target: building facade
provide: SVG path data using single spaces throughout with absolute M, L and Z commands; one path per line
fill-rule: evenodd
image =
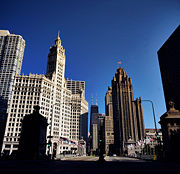
M 70 79 L 72 80 L 67 79 L 66 81 L 67 87 L 70 91 L 71 89 L 72 94 L 79 94 L 83 91 L 85 91 L 85 81 L 77 81 Z
M 16 75 L 14 85 L 12 91 L 12 95 L 11 99 L 9 103 L 7 124 L 6 125 L 6 130 L 4 135 L 3 146 L 2 151 L 5 151 L 10 154 L 14 151 L 18 149 L 19 140 L 21 129 L 21 121 L 25 115 L 33 112 L 33 106 L 36 105 L 40 106 L 40 114 L 44 116 L 48 120 L 47 135 L 47 142 L 51 141 L 52 145 L 51 145 L 50 149 L 47 148 L 48 153 L 52 154 L 54 150 L 53 147 L 56 147 L 56 154 L 62 154 L 65 152 L 70 153 L 74 147 L 76 143 L 73 141 L 71 141 L 72 135 L 71 123 L 73 118 L 72 111 L 73 104 L 72 103 L 73 99 L 72 92 L 67 87 L 66 81 L 64 77 L 65 67 L 65 50 L 61 44 L 61 40 L 59 34 L 54 45 L 50 49 L 48 56 L 47 71 L 46 75 L 29 74 L 29 76 L 21 75 Z M 82 111 L 83 106 L 78 109 L 78 113 L 84 112 L 84 110 Z
M 179 151 L 180 137 L 180 92 L 179 88 L 180 84 L 180 24 L 176 29 L 171 35 L 168 39 L 159 50 L 158 53 L 158 57 L 161 75 L 164 93 L 167 111 L 167 112 L 163 114 L 160 118 L 160 122 L 162 131 L 163 139 L 163 152 L 164 152 L 163 156 L 165 160 L 173 161 L 179 161 L 180 149 Z
M 117 155 L 123 154 L 127 152 L 127 146 L 130 144 L 134 143 L 139 140 L 144 138 L 145 137 L 144 124 L 143 111 L 142 109 L 141 98 L 137 99 L 134 102 L 132 83 L 131 78 L 129 78 L 127 74 L 123 68 L 119 68 L 113 78 L 112 83 L 112 95 L 113 111 L 114 133 L 114 140 L 115 150 Z
M 180 84 L 180 75 L 179 77 L 180 71 L 180 24 L 168 39 L 159 50 L 158 52 L 158 56 L 160 69 L 163 86 L 165 99 L 166 105 L 167 110 L 169 110 L 169 102 L 171 101 L 175 103 L 175 108 L 179 110 L 180 110 L 180 92 L 179 88 Z
M 8 30 L 0 30 L 0 149 L 1 151 L 2 142 L 5 129 L 5 125 L 6 125 L 8 101 L 10 100 L 11 96 L 12 89 L 14 81 L 16 75 L 19 75 L 21 72 L 22 63 L 24 52 L 25 45 L 25 41 L 22 37 L 22 36 L 14 34 L 10 34 Z
M 114 134 L 113 117 L 113 112 L 112 95 L 112 88 L 110 87 L 108 87 L 108 90 L 105 97 L 105 116 L 106 114 L 105 119 L 105 150 L 107 155 L 111 155 L 113 154 L 114 138 Z
M 70 128 L 71 130 L 70 138 L 77 141 L 82 138 L 87 142 L 88 140 L 88 103 L 85 99 L 85 81 L 79 81 L 69 80 L 67 79 L 66 81 L 67 87 L 72 93 L 72 97 L 71 101 L 72 107 L 72 116 Z
M 105 115 L 100 113 L 93 113 L 92 116 L 92 132 L 91 141 L 92 145 L 91 150 L 94 154 L 98 154 L 99 153 L 100 137 L 100 131 L 102 131 L 103 137 L 102 141 L 103 140 L 104 141 L 104 125 Z M 103 129 L 100 128 L 102 128 L 103 126 Z
M 93 115 L 94 113 L 98 113 L 98 106 L 96 105 L 91 105 L 90 118 L 90 137 L 92 135 L 93 125 L 94 120 L 93 119 Z
M 128 153 L 127 155 L 131 157 L 137 157 L 143 159 L 155 160 L 160 157 L 159 156 L 160 153 L 159 148 L 162 141 L 162 133 L 160 129 L 145 129 L 145 138 L 142 140 L 137 141 L 136 144 L 129 144 L 128 147 Z M 157 134 L 158 132 L 158 136 L 157 138 Z
M 161 124 L 163 143 L 163 158 L 168 161 L 180 161 L 179 157 L 180 155 L 180 151 L 179 147 L 180 143 L 180 111 L 175 109 L 174 105 L 176 105 L 172 102 L 170 102 L 169 105 L 170 105 L 169 108 L 171 108 L 160 117 L 160 121 L 159 123 Z

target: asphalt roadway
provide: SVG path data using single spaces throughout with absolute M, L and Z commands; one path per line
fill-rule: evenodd
M 163 174 L 167 173 L 174 174 L 180 174 L 180 164 L 176 163 L 169 163 L 153 161 L 147 161 L 130 158 L 120 157 L 107 157 L 105 162 L 101 163 L 97 161 L 99 159 L 96 157 L 76 157 L 78 158 L 68 159 L 63 159 L 60 161 L 24 161 L 19 160 L 17 161 L 0 161 L 0 174 L 16 174 L 14 173 L 21 174 L 57 174 L 94 174 L 98 173 L 107 174 L 139 174 L 143 173 L 148 174 Z

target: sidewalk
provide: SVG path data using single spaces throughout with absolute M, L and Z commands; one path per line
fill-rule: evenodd
M 64 157 L 60 159 L 63 161 L 96 161 L 100 158 L 98 157 L 83 156 L 78 156 L 76 157 Z

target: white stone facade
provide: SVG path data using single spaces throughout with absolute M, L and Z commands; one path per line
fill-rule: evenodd
M 86 129 L 88 130 L 88 122 L 85 126 L 86 123 L 82 117 L 87 117 L 89 116 L 85 114 L 87 113 L 88 115 L 88 103 L 85 99 L 85 81 L 80 81 L 66 80 L 67 86 L 68 89 L 71 90 L 72 94 L 72 118 L 70 124 L 70 131 L 71 129 L 70 137 L 72 140 L 76 140 L 76 141 L 80 140 L 82 135 L 84 135 L 88 134 L 88 131 L 87 132 L 86 134 Z M 83 126 L 81 126 L 81 122 L 83 122 Z
M 85 99 L 78 100 L 77 104 L 81 106 L 76 107 L 76 112 L 73 111 L 74 102 L 72 102 L 74 98 L 72 94 L 71 90 L 67 89 L 66 85 L 66 81 L 64 77 L 65 67 L 65 50 L 63 49 L 59 35 L 58 36 L 54 45 L 50 49 L 48 56 L 47 73 L 44 75 L 29 74 L 29 76 L 21 75 L 16 76 L 12 92 L 12 96 L 10 102 L 9 101 L 8 116 L 2 150 L 10 154 L 14 151 L 18 149 L 19 140 L 21 129 L 21 121 L 25 115 L 33 112 L 33 105 L 40 105 L 40 114 L 47 118 L 48 123 L 47 132 L 47 136 L 54 136 L 51 138 L 52 144 L 50 151 L 51 154 L 53 150 L 53 144 L 56 143 L 57 145 L 57 149 L 56 154 L 60 154 L 66 151 L 71 151 L 72 145 L 74 148 L 74 144 L 69 142 L 72 142 L 71 139 L 77 139 L 72 137 L 72 131 L 71 127 L 73 120 L 73 113 L 82 114 L 84 110 L 88 111 L 88 103 L 83 104 Z M 68 139 L 68 143 L 60 140 L 62 138 Z M 76 119 L 76 129 L 79 123 L 78 124 L 79 119 Z M 78 131 L 75 135 L 79 135 Z M 49 140 L 47 137 L 47 141 Z M 47 152 L 48 154 L 48 147 Z
M 21 70 L 23 57 L 24 54 L 25 42 L 21 35 L 10 34 L 8 30 L 0 30 L 0 95 L 2 99 L 9 100 L 11 95 L 12 87 L 14 80 L 15 76 L 20 74 Z
M 82 91 L 85 91 L 85 81 L 77 81 L 70 79 L 72 80 L 68 80 L 67 78 L 66 82 L 67 84 L 67 88 L 71 90 L 72 92 L 72 94 L 78 94 Z
M 2 147 L 3 138 L 6 124 L 7 116 L 6 111 L 7 113 L 8 103 L 9 99 L 10 101 L 12 89 L 15 77 L 15 76 L 20 74 L 22 65 L 23 56 L 24 54 L 25 42 L 22 36 L 14 34 L 10 34 L 8 30 L 0 30 L 0 151 Z

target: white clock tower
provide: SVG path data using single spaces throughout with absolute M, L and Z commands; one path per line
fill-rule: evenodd
M 58 36 L 56 40 L 55 39 L 55 43 L 50 49 L 50 53 L 48 55 L 47 72 L 47 77 L 48 75 L 51 79 L 52 77 L 55 72 L 55 78 L 54 80 L 57 86 L 63 87 L 64 83 L 65 64 L 65 50 L 61 44 L 61 40 L 58 32 Z

